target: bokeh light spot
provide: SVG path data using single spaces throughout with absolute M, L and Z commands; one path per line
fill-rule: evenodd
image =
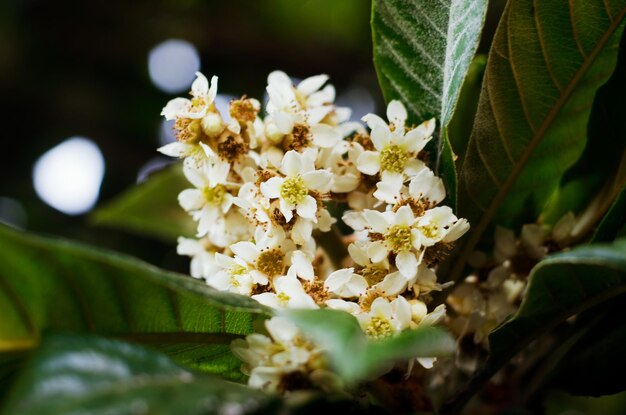
M 36 162 L 33 171 L 33 180 L 35 189 L 39 197 L 50 206 L 69 215 L 81 214 L 91 209 L 96 203 L 105 169 L 103 156 L 97 145 L 91 140 L 80 137 L 71 137 L 43 154 Z
M 170 39 L 157 45 L 150 51 L 148 59 L 148 67 L 149 75 L 153 83 L 160 89 L 165 92 L 173 94 L 189 90 L 191 84 L 195 78 L 195 74 L 200 68 L 200 58 L 197 50 L 192 44 L 186 41 L 177 39 Z

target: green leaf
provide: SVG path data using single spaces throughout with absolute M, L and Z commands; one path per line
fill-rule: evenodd
M 451 201 L 454 202 L 456 190 L 456 173 L 454 169 L 454 156 L 446 136 L 445 131 L 452 117 L 464 78 L 477 48 L 488 4 L 488 0 L 440 0 L 435 3 L 423 0 L 373 0 L 372 29 L 374 48 L 374 61 L 382 91 L 386 100 L 399 99 L 406 105 L 413 123 L 419 123 L 432 117 L 438 118 L 442 133 L 435 149 L 437 165 L 444 180 Z
M 180 362 L 207 372 L 218 373 L 231 378 L 241 378 L 239 363 L 229 350 L 230 340 L 251 332 L 254 318 L 269 314 L 268 309 L 247 297 L 217 291 L 203 283 L 186 276 L 165 271 L 135 259 L 118 254 L 94 249 L 75 243 L 38 237 L 0 226 L 0 308 L 2 315 L 0 322 L 0 355 L 30 349 L 39 342 L 42 331 L 49 330 L 96 333 L 151 344 L 161 349 Z
M 626 225 L 626 188 L 624 188 L 615 201 L 598 226 L 592 239 L 593 242 L 609 242 L 615 239 L 621 230 L 623 230 Z
M 69 335 L 52 335 L 44 339 L 41 346 L 27 364 L 11 392 L 4 408 L 3 414 L 51 414 L 211 414 L 226 413 L 236 407 L 238 414 L 250 414 L 262 412 L 277 406 L 277 399 L 262 392 L 206 375 L 193 373 L 172 362 L 167 356 L 139 346 L 97 337 Z
M 623 98 L 626 91 L 626 31 L 623 31 L 616 66 L 611 78 L 596 92 L 587 130 L 587 142 L 583 153 L 575 165 L 566 172 L 550 204 L 542 214 L 542 222 L 547 223 L 555 223 L 565 214 L 571 211 L 579 215 L 575 238 L 584 238 L 591 228 L 593 228 L 607 211 L 626 181 L 626 108 L 623 104 Z
M 396 336 L 381 340 L 373 341 L 368 340 L 355 317 L 345 312 L 327 309 L 319 310 L 296 310 L 289 312 L 289 316 L 303 331 L 311 340 L 325 349 L 328 354 L 333 366 L 348 384 L 352 384 L 378 374 L 395 362 L 407 360 L 418 357 L 441 357 L 450 356 L 455 351 L 455 342 L 451 335 L 441 328 L 435 327 L 423 327 L 413 330 L 406 331 Z
M 459 182 L 459 213 L 470 220 L 472 230 L 452 277 L 458 277 L 464 261 L 492 222 L 511 228 L 536 220 L 566 170 L 572 166 L 582 153 L 586 138 L 586 128 L 595 92 L 607 80 L 615 68 L 618 44 L 626 11 L 626 0 L 574 0 L 564 4 L 535 0 L 510 0 L 507 5 L 494 38 L 488 60 L 475 122 Z
M 152 175 L 145 181 L 129 189 L 114 200 L 105 205 L 100 207 L 93 212 L 90 218 L 92 224 L 116 228 L 158 238 L 168 242 L 176 241 L 178 236 L 191 236 L 195 234 L 196 226 L 191 218 L 178 204 L 177 197 L 180 192 L 190 186 L 182 172 L 182 167 L 180 163 L 176 163 Z
M 583 246 L 554 255 L 540 262 L 531 272 L 529 284 L 524 300 L 516 314 L 493 331 L 489 336 L 490 354 L 484 367 L 476 374 L 469 387 L 450 404 L 453 410 L 463 403 L 499 369 L 520 351 L 541 335 L 548 332 L 571 316 L 582 312 L 626 292 L 626 238 L 609 245 L 600 244 Z

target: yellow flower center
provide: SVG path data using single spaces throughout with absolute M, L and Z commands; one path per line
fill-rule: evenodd
M 390 250 L 396 253 L 403 251 L 407 251 L 412 249 L 412 235 L 410 226 L 399 225 L 395 225 L 390 227 L 387 232 L 384 236 L 386 244 Z
M 418 228 L 422 233 L 424 236 L 430 239 L 434 239 L 438 236 L 439 232 L 439 227 L 435 224 L 427 224 L 429 225 L 421 226 Z
M 205 108 L 207 102 L 204 97 L 194 97 L 191 101 L 191 111 L 193 112 L 197 112 Z
M 268 276 L 272 277 L 277 276 L 282 274 L 284 270 L 284 256 L 283 252 L 279 249 L 274 249 L 262 252 L 257 259 L 255 265 L 256 269 L 260 271 Z
M 396 173 L 402 173 L 404 169 L 409 158 L 409 153 L 398 145 L 392 144 L 385 147 L 380 153 L 380 165 L 382 171 L 388 171 Z
M 387 274 L 387 270 L 385 268 L 372 264 L 370 264 L 361 270 L 361 274 L 366 280 L 370 287 L 382 281 Z
M 194 143 L 198 141 L 201 137 L 201 133 L 202 133 L 200 120 L 197 120 L 185 118 L 178 118 L 175 122 L 174 127 L 177 132 L 176 137 L 178 141 L 188 143 Z
M 379 340 L 391 336 L 393 333 L 393 328 L 388 320 L 381 317 L 373 317 L 365 329 L 365 333 L 369 338 L 375 340 Z
M 305 184 L 303 179 L 299 176 L 294 176 L 286 179 L 281 186 L 280 190 L 280 194 L 283 199 L 288 203 L 292 205 L 297 205 L 303 202 L 308 193 L 308 190 Z
M 277 296 L 278 302 L 284 305 L 286 305 L 290 299 L 290 298 L 287 294 L 280 292 Z
M 218 185 L 214 187 L 205 187 L 203 190 L 203 194 L 207 204 L 214 206 L 219 206 L 223 202 L 227 192 L 226 188 L 222 185 Z

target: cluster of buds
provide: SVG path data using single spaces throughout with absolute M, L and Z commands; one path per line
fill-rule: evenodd
M 422 325 L 439 323 L 446 315 L 444 304 L 429 310 L 430 292 L 444 288 L 437 280 L 434 268 L 469 227 L 466 220 L 457 218 L 448 206 L 437 206 L 446 198 L 443 182 L 427 166 L 424 148 L 434 133 L 436 123 L 433 118 L 417 126 L 406 126 L 407 111 L 400 101 L 391 101 L 387 108 L 387 121 L 371 113 L 363 117 L 364 124 L 349 121 L 351 109 L 334 106 L 335 90 L 325 75 L 312 76 L 295 85 L 285 73 L 276 70 L 268 76 L 268 98 L 263 119 L 259 101 L 245 97 L 231 102 L 229 114 L 221 114 L 216 107 L 217 77 L 209 81 L 200 73 L 191 88 L 192 99 L 176 98 L 168 103 L 161 114 L 175 122 L 177 141 L 159 149 L 163 154 L 183 158 L 184 173 L 193 187 L 180 193 L 179 202 L 197 223 L 197 239 L 179 238 L 178 253 L 192 257 L 190 274 L 217 289 L 246 295 L 274 309 L 327 307 L 347 311 L 357 318 L 364 332 L 372 339 L 379 339 Z M 329 206 L 355 232 L 340 241 L 328 252 L 317 245 L 327 237 L 337 221 L 329 211 Z M 259 379 L 254 370 L 268 371 L 247 348 L 245 353 L 252 379 Z M 251 338 L 249 348 L 266 348 L 276 335 L 261 341 Z M 317 366 L 300 362 L 295 370 L 301 372 Z M 281 381 L 262 384 L 267 389 L 276 389 Z M 346 252 L 345 258 L 337 259 L 337 253 Z

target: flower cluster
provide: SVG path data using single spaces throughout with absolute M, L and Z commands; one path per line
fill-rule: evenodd
M 327 307 L 346 311 L 354 315 L 369 338 L 378 339 L 421 325 L 439 323 L 446 313 L 444 304 L 429 310 L 430 293 L 444 288 L 437 280 L 434 268 L 469 227 L 466 220 L 457 218 L 450 207 L 438 205 L 446 198 L 443 182 L 428 168 L 424 148 L 432 138 L 436 125 L 434 118 L 416 126 L 407 126 L 407 111 L 400 101 L 391 101 L 387 108 L 387 121 L 371 113 L 362 118 L 365 124 L 350 122 L 350 109 L 334 106 L 335 90 L 325 75 L 312 76 L 295 85 L 285 73 L 276 70 L 268 76 L 268 101 L 262 118 L 260 101 L 245 97 L 230 102 L 229 114 L 222 114 L 216 109 L 217 77 L 210 82 L 200 73 L 191 88 L 191 99 L 177 98 L 168 103 L 161 114 L 175 122 L 177 141 L 159 149 L 163 154 L 183 158 L 183 172 L 193 187 L 180 193 L 179 202 L 197 223 L 197 239 L 179 238 L 178 253 L 192 257 L 190 274 L 217 289 L 249 296 L 263 304 L 278 309 Z M 355 232 L 337 243 L 330 252 L 320 248 L 320 241 L 327 240 L 337 220 L 337 215 Z M 239 353 L 251 367 L 266 367 L 249 351 Z M 267 346 L 269 341 L 249 337 L 250 349 Z

